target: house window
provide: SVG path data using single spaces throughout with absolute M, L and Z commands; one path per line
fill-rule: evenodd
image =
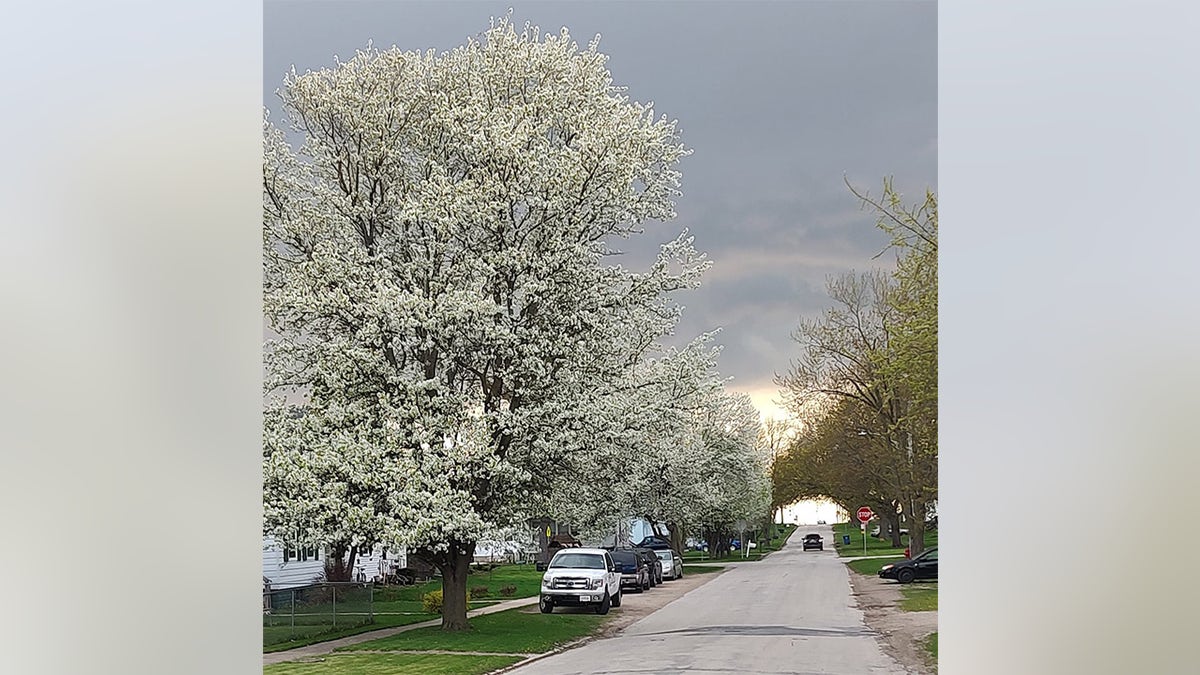
M 318 546 L 309 546 L 289 545 L 284 547 L 283 554 L 283 559 L 284 563 L 294 560 L 298 562 L 305 562 L 309 560 L 319 561 L 320 559 Z

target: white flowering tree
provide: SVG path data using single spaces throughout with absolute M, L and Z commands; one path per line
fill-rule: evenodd
M 767 465 L 760 443 L 761 429 L 758 412 L 746 394 L 723 393 L 708 400 L 706 407 L 697 411 L 695 429 L 701 454 L 697 466 L 701 479 L 695 484 L 687 522 L 707 539 L 712 553 L 726 552 L 736 521 L 756 522 L 768 514 L 770 499 L 770 484 Z
M 554 514 L 596 532 L 615 532 L 615 524 L 635 515 L 655 525 L 665 524 L 667 531 L 655 530 L 679 549 L 688 530 L 708 537 L 716 549 L 731 538 L 735 521 L 763 521 L 769 512 L 770 490 L 767 458 L 762 448 L 758 413 L 746 396 L 726 393 L 715 370 L 716 350 L 706 350 L 702 339 L 683 350 L 642 364 L 626 381 L 627 395 L 604 399 L 610 407 L 593 411 L 592 420 L 623 419 L 622 425 L 600 423 L 578 442 L 581 449 L 571 457 L 580 472 L 589 471 L 594 480 L 585 485 L 565 483 L 556 487 L 552 508 Z
M 673 521 L 688 486 L 697 479 L 695 455 L 689 444 L 694 409 L 721 387 L 714 367 L 719 350 L 711 345 L 711 335 L 702 336 L 682 349 L 661 349 L 653 356 L 633 365 L 625 378 L 597 389 L 592 407 L 587 410 L 586 425 L 572 442 L 578 449 L 570 458 L 573 473 L 585 473 L 592 478 L 586 485 L 561 483 L 554 486 L 550 512 L 557 518 L 581 525 L 591 531 L 612 534 L 617 524 L 635 516 Z
M 671 219 L 679 185 L 678 160 L 686 154 L 673 122 L 628 99 L 612 81 L 596 42 L 582 48 L 566 33 L 541 36 L 535 26 L 518 31 L 504 18 L 483 35 L 448 53 L 368 49 L 331 68 L 287 77 L 280 92 L 284 120 L 264 122 L 264 287 L 266 315 L 279 338 L 267 343 L 267 387 L 274 396 L 266 417 L 265 457 L 267 526 L 323 539 L 340 536 L 405 545 L 440 568 L 444 580 L 443 629 L 466 629 L 466 574 L 479 538 L 540 511 L 582 433 L 596 423 L 586 415 L 621 393 L 620 382 L 656 339 L 671 330 L 679 311 L 667 294 L 697 285 L 705 263 L 684 234 L 664 246 L 656 263 L 641 274 L 609 263 L 613 247 L 651 222 Z M 304 399 L 304 425 L 285 413 L 284 394 Z

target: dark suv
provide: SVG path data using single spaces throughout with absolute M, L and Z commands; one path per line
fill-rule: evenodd
M 803 540 L 803 550 L 806 551 L 810 549 L 823 550 L 823 541 L 821 535 L 814 533 L 806 534 Z
M 647 561 L 648 566 L 651 571 L 651 585 L 652 587 L 663 583 L 663 570 L 662 563 L 655 552 L 651 549 L 640 547 L 634 547 L 632 550 L 636 552 Z
M 650 589 L 651 571 L 645 559 L 632 550 L 626 549 L 612 550 L 610 555 L 617 569 L 621 574 L 621 589 L 629 588 L 639 593 Z

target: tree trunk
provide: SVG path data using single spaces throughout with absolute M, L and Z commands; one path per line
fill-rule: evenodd
M 910 552 L 914 557 L 925 551 L 925 543 L 924 539 L 925 529 L 925 516 L 926 508 L 924 503 L 920 499 L 909 501 L 910 507 L 908 512 L 909 516 L 909 532 Z
M 895 509 L 893 506 L 890 512 L 886 512 L 883 516 L 883 520 L 889 531 L 892 548 L 899 548 L 903 546 L 901 539 L 900 528 L 900 515 L 895 513 Z
M 672 550 L 681 555 L 684 549 L 684 536 L 682 527 L 675 523 L 668 523 L 669 541 Z
M 350 544 L 339 543 L 330 545 L 328 556 L 324 565 L 327 582 L 345 582 L 352 581 L 352 574 L 357 548 Z M 349 562 L 345 559 L 349 552 Z
M 706 529 L 704 531 L 704 537 L 708 547 L 708 556 L 711 558 L 715 558 L 719 556 L 719 539 L 717 534 L 714 530 Z
M 441 557 L 442 562 L 438 565 L 443 575 L 442 631 L 455 632 L 468 630 L 466 595 L 470 565 L 474 554 L 475 542 L 467 543 L 450 541 L 448 550 Z

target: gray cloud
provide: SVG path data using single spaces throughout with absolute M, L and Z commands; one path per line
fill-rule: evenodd
M 643 264 L 658 246 L 686 226 L 715 264 L 703 288 L 680 296 L 688 308 L 680 327 L 680 339 L 722 325 L 722 372 L 735 378 L 733 386 L 768 386 L 775 372 L 786 370 L 795 346 L 788 337 L 802 316 L 817 316 L 828 304 L 823 285 L 829 274 L 891 264 L 888 255 L 872 260 L 887 242 L 842 182 L 846 176 L 856 187 L 878 193 L 884 176 L 894 176 L 896 186 L 912 203 L 937 184 L 937 30 L 935 2 L 549 3 L 545 2 L 351 3 L 268 1 L 264 7 L 264 104 L 274 106 L 274 91 L 293 64 L 300 71 L 333 65 L 333 54 L 346 58 L 372 40 L 377 47 L 448 50 L 488 27 L 489 17 L 504 15 L 511 4 L 515 22 L 532 21 L 546 33 L 567 26 L 578 41 L 585 44 L 598 32 L 614 78 L 637 101 L 654 101 L 657 111 L 679 120 L 684 141 L 695 152 L 681 163 L 684 181 L 676 222 L 648 226 L 645 238 L 623 243 L 625 265 Z

